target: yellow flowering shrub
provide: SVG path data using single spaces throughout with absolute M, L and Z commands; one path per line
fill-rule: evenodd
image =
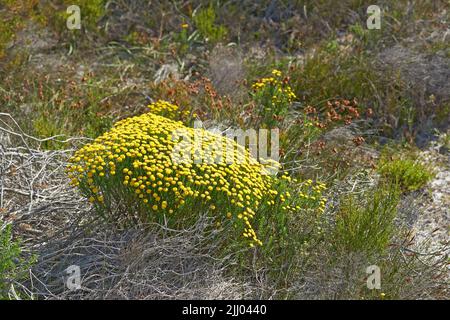
M 201 130 L 203 140 L 197 151 L 193 145 L 193 155 L 206 151 L 207 146 L 229 142 L 227 138 L 213 134 L 204 130 L 185 127 L 181 123 L 151 113 L 118 121 L 113 128 L 76 152 L 72 158 L 68 169 L 72 184 L 79 187 L 92 203 L 104 211 L 111 211 L 117 201 L 123 201 L 129 210 L 134 210 L 137 220 L 146 221 L 158 218 L 189 214 L 192 209 L 210 211 L 228 218 L 238 218 L 244 228 L 244 236 L 253 242 L 260 243 L 252 226 L 251 222 L 263 199 L 273 199 L 277 192 L 271 188 L 271 177 L 262 174 L 263 166 L 246 154 L 245 149 L 233 142 L 237 151 L 231 164 L 226 163 L 226 156 L 218 163 L 207 163 L 209 158 L 205 155 L 205 161 L 198 163 L 191 161 L 177 163 L 173 161 L 174 147 L 179 143 L 171 138 L 173 133 L 193 137 L 196 130 Z
M 261 122 L 269 126 L 275 125 L 284 119 L 290 105 L 296 98 L 296 96 L 288 82 L 288 78 L 283 76 L 281 71 L 274 69 L 270 77 L 261 78 L 252 85 L 253 93 L 252 95 L 257 105 L 257 112 Z
M 294 211 L 300 208 L 302 198 L 298 197 L 292 202 L 290 192 L 280 193 L 277 186 L 281 180 L 286 182 L 290 179 L 287 175 L 281 179 L 268 175 L 267 166 L 261 164 L 249 154 L 248 150 L 229 138 L 201 129 L 185 127 L 182 123 L 152 113 L 148 113 L 119 121 L 110 130 L 75 152 L 68 167 L 68 172 L 72 185 L 78 187 L 103 215 L 109 213 L 109 219 L 146 222 L 151 221 L 166 222 L 175 227 L 181 227 L 185 222 L 196 218 L 195 212 L 207 212 L 216 219 L 218 227 L 228 222 L 248 241 L 249 245 L 262 244 L 256 233 L 253 222 L 266 210 Z M 153 109 L 174 109 L 170 104 L 159 102 L 153 105 Z M 316 198 L 314 204 L 319 207 L 320 199 Z M 115 216 L 117 210 L 121 212 L 120 216 Z

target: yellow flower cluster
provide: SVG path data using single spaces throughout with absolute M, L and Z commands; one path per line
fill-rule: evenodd
M 264 89 L 269 87 L 275 91 L 272 94 L 272 102 L 279 102 L 285 97 L 287 98 L 288 102 L 292 102 L 296 97 L 291 87 L 287 83 L 287 81 L 282 80 L 282 72 L 276 69 L 272 70 L 272 77 L 261 78 L 251 86 L 256 91 Z
M 311 209 L 316 210 L 320 213 L 324 213 L 327 200 L 323 195 L 323 192 L 327 189 L 325 184 L 318 181 L 314 183 L 311 179 L 302 182 L 285 174 L 286 175 L 281 176 L 281 180 L 287 180 L 292 186 L 296 185 L 298 190 L 298 197 L 292 197 L 289 191 L 285 191 L 284 194 L 280 194 L 279 197 L 282 203 L 281 209 L 288 211 L 298 211 L 302 209 Z
M 256 90 L 266 87 L 268 84 L 271 85 L 275 84 L 277 80 L 276 79 L 272 77 L 267 77 L 269 78 L 262 78 L 260 79 L 252 85 L 252 88 Z
M 289 111 L 291 104 L 297 98 L 288 82 L 288 77 L 283 77 L 282 72 L 275 69 L 270 77 L 261 78 L 251 86 L 253 89 L 252 96 L 256 104 L 255 116 L 254 118 L 257 123 L 266 127 L 278 126 L 285 118 Z
M 287 85 L 284 89 L 284 92 L 287 96 L 290 102 L 294 101 L 293 100 L 297 98 L 293 91 L 291 87 Z
M 310 194 L 307 194 L 303 192 L 300 192 L 299 195 L 302 198 L 307 199 L 318 202 L 318 211 L 322 213 L 326 210 L 325 209 L 327 199 L 321 195 L 327 189 L 325 184 L 321 182 L 316 182 L 315 186 L 314 184 L 313 186 L 313 180 L 309 179 L 304 182 L 305 187 L 310 188 Z
M 272 69 L 272 73 L 271 71 L 272 75 L 273 75 L 277 77 L 281 77 L 282 76 L 282 72 L 276 69 L 274 69 L 273 71 Z
M 159 100 L 147 106 L 150 110 L 150 112 L 159 115 L 168 116 L 166 117 L 173 118 L 175 115 L 179 108 L 175 105 L 163 100 Z
M 181 123 L 152 113 L 148 113 L 122 120 L 116 123 L 113 128 L 76 152 L 71 159 L 68 169 L 71 184 L 78 187 L 96 205 L 105 209 L 110 208 L 118 201 L 129 201 L 131 210 L 143 210 L 145 219 L 151 219 L 151 215 L 187 215 L 194 211 L 204 210 L 213 214 L 218 218 L 234 219 L 233 223 L 242 228 L 244 237 L 249 240 L 250 245 L 262 243 L 258 238 L 252 224 L 258 209 L 264 200 L 271 203 L 287 195 L 279 195 L 273 187 L 275 178 L 264 174 L 265 167 L 250 156 L 245 148 L 228 138 L 200 129 L 188 128 Z M 201 143 L 193 143 L 184 148 L 192 161 L 174 161 L 175 152 L 180 145 L 179 139 L 174 139 L 174 132 L 176 137 L 195 142 L 194 136 L 202 136 Z M 220 158 L 220 151 L 229 148 L 230 143 L 235 151 L 231 163 L 229 155 Z M 159 101 L 150 108 L 161 110 L 165 107 L 175 110 L 169 103 Z

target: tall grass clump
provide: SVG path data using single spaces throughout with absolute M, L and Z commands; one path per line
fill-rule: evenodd
M 394 220 L 397 214 L 397 207 L 400 195 L 398 186 L 394 184 L 385 186 L 381 185 L 375 190 L 369 190 L 362 195 L 362 199 L 358 199 L 358 195 L 353 195 L 344 196 L 341 200 L 339 211 L 337 212 L 335 229 L 334 234 L 334 242 L 338 250 L 343 250 L 347 252 L 362 252 L 368 255 L 383 253 L 388 246 L 394 234 L 395 230 Z

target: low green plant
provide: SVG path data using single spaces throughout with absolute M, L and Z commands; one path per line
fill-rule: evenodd
M 390 159 L 382 159 L 378 171 L 385 180 L 392 183 L 398 183 L 403 191 L 415 191 L 425 186 L 432 178 L 433 174 L 427 167 L 416 160 L 399 158 L 394 158 Z
M 374 30 L 367 29 L 367 28 L 360 23 L 356 23 L 356 24 L 349 26 L 349 31 L 356 36 L 356 40 L 353 41 L 355 46 L 361 46 L 365 49 L 371 49 L 375 47 L 381 39 L 383 34 L 382 32 L 374 32 Z
M 299 149 L 303 151 L 310 147 L 312 143 L 316 141 L 324 131 L 320 128 L 314 125 L 314 121 L 309 117 L 306 114 L 302 113 L 295 121 L 288 124 L 287 128 L 284 133 L 283 131 L 280 137 L 280 144 L 285 151 L 289 152 L 287 160 L 293 160 L 292 157 L 296 157 Z M 291 150 L 293 153 L 291 157 Z
M 22 258 L 21 241 L 12 239 L 12 228 L 10 224 L 7 225 L 0 226 L 0 300 L 9 299 L 9 293 L 15 281 L 22 280 L 26 277 L 26 272 L 29 268 L 32 262 L 33 261 Z
M 289 75 L 293 90 L 296 95 L 304 98 L 305 105 L 320 106 L 324 101 L 345 98 L 350 99 L 357 98 L 361 116 L 368 115 L 377 118 L 378 125 L 383 128 L 386 135 L 391 135 L 404 125 L 410 128 L 417 122 L 417 118 L 412 108 L 413 94 L 398 71 L 393 69 L 381 70 L 370 52 L 349 50 L 333 45 L 334 42 L 327 41 L 321 44 L 313 54 L 307 56 L 303 64 L 293 67 Z M 393 122 L 391 118 L 397 118 L 398 122 Z
M 206 8 L 201 8 L 193 17 L 193 19 L 195 26 L 203 37 L 208 41 L 214 43 L 219 41 L 224 40 L 227 35 L 227 30 L 225 26 L 216 24 L 216 13 L 212 3 Z
M 5 54 L 5 48 L 8 43 L 13 39 L 14 35 L 15 27 L 14 27 L 17 23 L 15 17 L 11 18 L 10 17 L 11 21 L 8 21 L 1 16 L 0 23 L 0 58 L 3 58 Z
M 39 21 L 41 20 L 42 16 L 37 13 L 35 9 L 39 1 L 35 0 L 30 0 L 26 1 L 22 0 L 0 0 L 0 17 L 0 59 L 3 59 L 6 55 L 6 47 L 15 37 L 17 32 L 21 30 L 30 20 Z
M 78 186 L 82 192 L 98 209 L 99 213 L 117 221 L 140 222 L 156 221 L 180 228 L 197 219 L 197 215 L 191 215 L 186 213 L 210 212 L 219 224 L 232 220 L 251 246 L 262 243 L 258 238 L 251 223 L 263 201 L 270 201 L 277 197 L 277 191 L 272 188 L 272 177 L 264 174 L 265 167 L 249 156 L 247 151 L 230 139 L 210 133 L 203 129 L 186 128 L 182 123 L 150 113 L 135 117 L 128 118 L 116 123 L 112 129 L 75 153 L 68 168 L 73 185 Z M 163 111 L 173 107 L 168 102 L 165 106 L 161 101 L 150 106 L 152 111 Z M 119 217 L 114 217 L 114 210 L 119 204 L 124 207 Z M 231 143 L 233 147 L 231 153 L 222 153 Z M 183 144 L 173 137 L 183 138 Z

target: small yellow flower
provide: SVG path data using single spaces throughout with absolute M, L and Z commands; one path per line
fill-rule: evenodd
M 273 70 L 272 71 L 272 75 L 277 76 L 277 77 L 281 76 L 282 73 L 280 73 L 282 72 L 276 69 L 275 69 Z

